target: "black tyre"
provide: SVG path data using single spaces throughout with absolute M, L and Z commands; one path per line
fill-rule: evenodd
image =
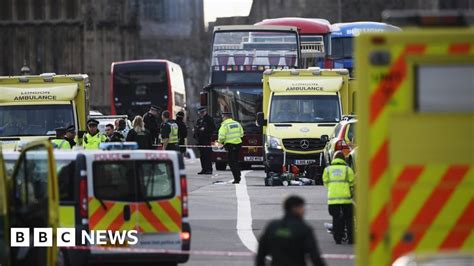
M 226 170 L 227 164 L 228 163 L 222 162 L 216 162 L 215 164 L 216 170 L 218 170 L 222 171 Z

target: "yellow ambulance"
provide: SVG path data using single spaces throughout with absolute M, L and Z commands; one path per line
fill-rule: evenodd
M 55 128 L 71 125 L 75 125 L 77 132 L 86 130 L 86 121 L 89 110 L 88 92 L 90 85 L 87 75 L 78 74 L 76 75 L 57 75 L 53 73 L 46 73 L 41 75 L 21 76 L 0 76 L 0 142 L 6 150 L 14 148 L 19 141 L 31 141 L 39 139 L 46 139 L 55 135 Z
M 436 12 L 405 12 L 385 12 L 388 23 L 406 27 L 400 32 L 363 33 L 355 39 L 355 55 L 358 92 L 358 155 L 357 169 L 359 178 L 356 187 L 357 205 L 356 265 L 363 266 L 390 265 L 399 258 L 409 254 L 419 255 L 449 252 L 474 254 L 474 49 L 474 28 L 466 23 L 474 21 L 473 13 L 468 14 L 461 11 L 451 11 L 445 14 Z M 439 265 L 446 265 L 451 261 L 447 259 Z
M 266 70 L 263 74 L 263 112 L 257 115 L 257 124 L 263 126 L 264 142 L 264 163 L 267 173 L 272 172 L 278 173 L 282 171 L 282 165 L 295 164 L 303 171 L 309 165 L 314 165 L 319 168 L 321 173 L 324 166 L 323 151 L 328 137 L 333 131 L 338 122 L 342 120 L 343 114 L 351 113 L 350 106 L 352 99 L 349 90 L 349 72 L 345 69 L 330 69 L 311 68 L 307 69 Z

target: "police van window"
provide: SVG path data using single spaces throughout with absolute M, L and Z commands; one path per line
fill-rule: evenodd
M 145 162 L 139 163 L 138 172 L 138 178 L 141 197 L 146 200 L 153 199 L 162 198 L 166 198 L 174 195 L 174 178 L 172 168 L 172 164 L 165 162 L 156 162 L 153 161 L 149 162 Z
M 155 161 L 114 161 L 112 162 L 94 162 L 93 166 L 94 194 L 96 198 L 104 200 L 131 201 L 142 201 L 154 199 L 162 199 L 174 196 L 174 176 L 171 162 Z
M 43 136 L 49 134 L 54 135 L 56 128 L 74 124 L 73 108 L 71 104 L 52 105 L 24 105 L 4 106 L 0 106 L 0 136 Z
M 420 112 L 474 112 L 474 65 L 470 64 L 464 65 L 418 65 L 416 69 L 416 83 L 417 89 L 416 94 L 415 109 Z
M 75 161 L 65 160 L 57 160 L 56 165 L 58 180 L 59 192 L 60 200 L 61 202 L 68 201 L 74 201 L 74 185 L 75 165 Z
M 134 161 L 122 161 L 120 162 L 94 162 L 93 167 L 93 174 L 94 194 L 96 198 L 106 200 L 132 201 L 136 200 L 135 172 Z

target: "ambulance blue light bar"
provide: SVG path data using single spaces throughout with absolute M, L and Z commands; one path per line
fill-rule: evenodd
M 138 144 L 135 142 L 103 142 L 105 143 L 101 143 L 99 147 L 102 150 L 137 150 L 138 148 Z

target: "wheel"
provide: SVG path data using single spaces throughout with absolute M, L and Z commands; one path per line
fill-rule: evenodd
M 272 179 L 270 178 L 266 178 L 264 179 L 265 183 L 265 186 L 272 186 Z
M 216 162 L 215 164 L 216 170 L 218 170 L 222 171 L 226 170 L 227 164 L 224 162 Z

